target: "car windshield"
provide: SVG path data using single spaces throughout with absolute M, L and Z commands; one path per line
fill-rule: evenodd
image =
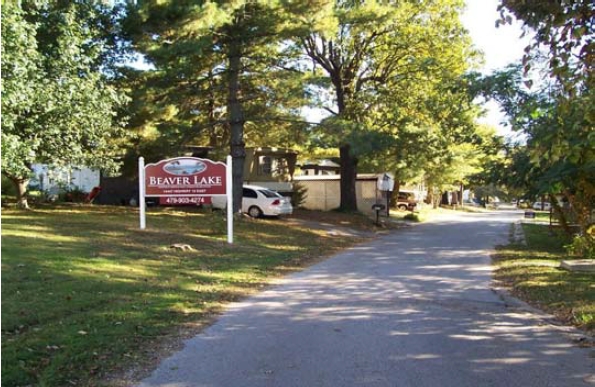
M 269 190 L 259 190 L 259 192 L 263 194 L 265 197 L 270 198 L 274 198 L 281 197 L 281 195 L 273 191 Z

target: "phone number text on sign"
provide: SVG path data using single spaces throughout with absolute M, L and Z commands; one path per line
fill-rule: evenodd
M 171 205 L 169 206 L 178 205 L 192 205 L 211 204 L 211 197 L 160 197 L 160 205 Z

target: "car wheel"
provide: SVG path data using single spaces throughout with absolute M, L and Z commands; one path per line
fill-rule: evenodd
M 406 205 L 402 204 L 400 205 L 398 205 L 398 209 L 404 211 L 408 210 L 408 207 Z
M 262 212 L 260 208 L 256 206 L 251 206 L 248 211 L 249 216 L 254 217 L 252 218 L 257 218 L 261 216 L 262 216 Z

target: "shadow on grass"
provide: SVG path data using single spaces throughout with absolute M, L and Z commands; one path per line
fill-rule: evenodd
M 239 299 L 262 288 L 274 276 L 307 264 L 309 260 L 353 242 L 343 238 L 324 238 L 313 231 L 281 225 L 283 220 L 243 220 L 236 223 L 236 245 L 225 243 L 225 222 L 221 214 L 155 209 L 148 213 L 147 230 L 138 230 L 138 212 L 131 208 L 80 206 L 25 212 L 7 210 L 2 212 L 2 384 L 14 386 L 34 384 L 50 386 L 83 385 L 143 360 L 159 342 L 177 336 L 184 327 L 196 327 L 209 322 L 225 303 Z M 193 250 L 176 251 L 169 248 L 174 243 L 189 244 Z
M 569 242 L 564 235 L 552 230 L 547 225 L 523 224 L 527 245 L 511 245 L 498 247 L 494 260 L 497 267 L 495 274 L 495 279 L 508 288 L 514 295 L 539 308 L 554 315 L 565 323 L 574 325 L 593 333 L 595 332 L 595 274 L 583 272 L 573 272 L 562 269 L 559 264 L 562 260 L 572 258 L 567 255 L 564 245 Z

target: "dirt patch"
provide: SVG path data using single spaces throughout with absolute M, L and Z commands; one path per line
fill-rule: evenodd
M 205 329 L 214 323 L 220 313 L 213 313 L 197 321 L 181 327 L 173 334 L 155 339 L 151 346 L 143 348 L 135 355 L 135 365 L 131 368 L 117 370 L 113 370 L 95 385 L 105 387 L 130 387 L 138 384 L 155 370 L 164 359 L 183 349 L 185 341 L 199 334 Z

